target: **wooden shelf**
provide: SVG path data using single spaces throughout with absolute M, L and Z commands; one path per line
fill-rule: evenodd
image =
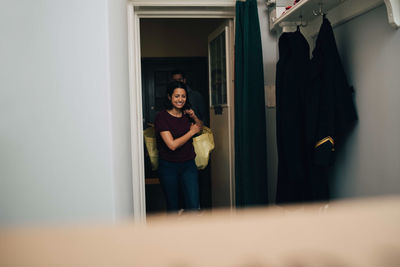
M 313 20 L 317 17 L 313 13 L 313 11 L 319 11 L 321 0 L 301 0 L 301 1 L 288 10 L 287 10 L 279 17 L 275 19 L 272 19 L 271 30 L 275 30 L 282 26 L 282 22 L 287 22 L 296 24 L 301 22 L 300 16 L 304 22 L 308 22 Z M 326 1 L 326 0 L 322 2 L 321 8 L 324 13 L 330 10 L 334 7 L 340 4 L 344 0 L 332 0 Z
M 302 0 L 277 18 L 274 18 L 272 14 L 276 14 L 270 10 L 270 31 L 280 31 L 283 27 L 294 26 L 301 23 L 301 22 L 306 23 L 311 26 L 311 29 L 307 29 L 307 32 L 311 34 L 319 28 L 314 29 L 315 23 L 316 20 L 320 22 L 319 16 L 314 14 L 319 12 L 321 8 L 323 13 L 326 13 L 332 24 L 334 26 L 341 24 L 355 17 L 365 13 L 379 5 L 386 4 L 388 15 L 389 24 L 396 28 L 400 28 L 400 0 Z M 273 9 L 277 7 L 269 7 Z

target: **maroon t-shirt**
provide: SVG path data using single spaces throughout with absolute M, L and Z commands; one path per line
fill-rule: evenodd
M 157 142 L 157 146 L 159 153 L 159 158 L 167 161 L 176 162 L 181 162 L 194 159 L 196 155 L 194 149 L 191 139 L 183 145 L 174 151 L 170 150 L 166 144 L 165 144 L 160 135 L 160 132 L 166 131 L 170 131 L 174 139 L 178 138 L 182 136 L 187 133 L 190 129 L 191 123 L 188 116 L 184 115 L 179 118 L 171 115 L 165 110 L 159 112 L 156 116 L 155 121 L 155 126 Z

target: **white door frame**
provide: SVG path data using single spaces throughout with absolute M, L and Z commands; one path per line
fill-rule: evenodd
M 130 101 L 131 137 L 132 169 L 133 210 L 134 220 L 140 222 L 145 222 L 146 218 L 145 191 L 144 156 L 143 145 L 143 137 L 142 92 L 141 69 L 140 36 L 140 18 L 235 18 L 235 0 L 171 0 L 130 0 L 127 5 L 128 35 L 129 79 Z

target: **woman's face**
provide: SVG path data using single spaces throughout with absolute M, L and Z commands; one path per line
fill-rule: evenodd
M 171 102 L 173 107 L 177 109 L 182 109 L 186 102 L 186 92 L 184 89 L 180 88 L 176 88 L 173 92 L 171 97 L 170 98 Z

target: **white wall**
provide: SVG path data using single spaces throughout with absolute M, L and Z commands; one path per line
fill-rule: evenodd
M 269 23 L 268 14 L 264 0 L 258 0 L 258 10 L 263 51 L 264 83 L 267 86 L 275 85 L 276 66 L 277 58 L 277 37 L 269 31 Z M 266 111 L 267 149 L 267 164 L 268 186 L 268 197 L 270 203 L 274 203 L 276 191 L 277 173 L 277 155 L 276 132 L 276 107 L 266 107 Z M 268 95 L 266 91 L 264 95 Z M 266 99 L 265 103 L 267 103 Z
M 393 29 L 388 23 L 386 9 L 383 5 L 339 27 L 334 30 L 341 56 L 351 84 L 355 87 L 356 95 L 356 103 L 359 115 L 359 123 L 348 141 L 346 149 L 338 157 L 336 178 L 337 184 L 335 193 L 337 197 L 354 197 L 400 193 L 400 108 L 399 104 L 400 96 L 400 30 Z
M 123 1 L 74 0 L 70 1 L 30 0 L 14 1 L 2 1 L 0 12 L 0 61 L 0 223 L 72 222 L 98 220 L 112 221 L 121 216 L 129 214 L 132 199 L 130 193 L 129 136 L 129 122 L 127 86 L 126 32 L 125 5 Z
M 132 165 L 130 135 L 130 112 L 128 66 L 128 51 L 127 28 L 127 15 L 126 0 L 108 0 L 108 21 L 109 63 L 108 68 L 110 73 L 109 88 L 111 106 L 112 158 L 114 185 L 114 201 L 115 215 L 117 219 L 124 219 L 133 215 L 132 174 Z

